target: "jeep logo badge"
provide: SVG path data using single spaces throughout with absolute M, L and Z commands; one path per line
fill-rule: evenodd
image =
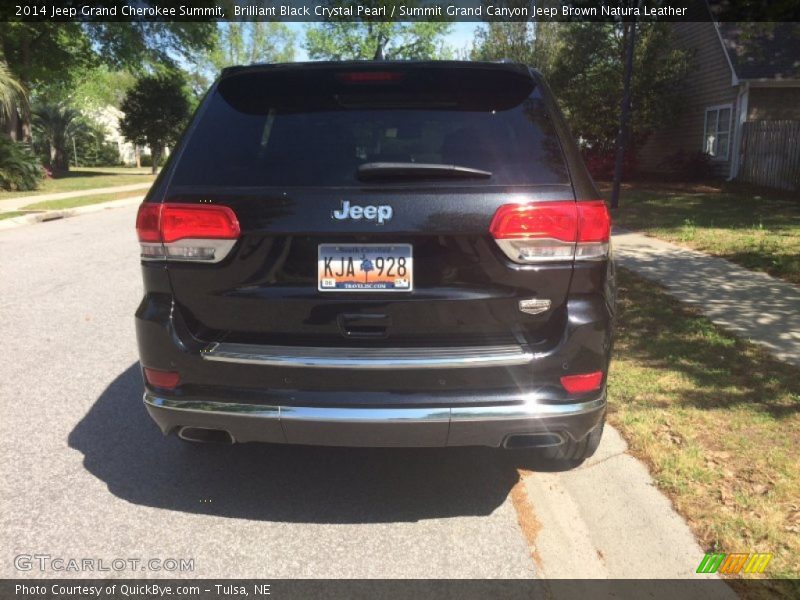
M 362 206 L 356 205 L 351 206 L 349 201 L 342 201 L 341 209 L 333 211 L 332 215 L 334 219 L 341 220 L 351 219 L 356 220 L 364 219 L 372 221 L 377 221 L 378 224 L 382 224 L 392 218 L 393 214 L 393 210 L 391 206 L 387 205 L 381 205 L 377 206 L 373 205 Z

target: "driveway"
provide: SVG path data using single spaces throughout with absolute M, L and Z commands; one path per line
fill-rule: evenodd
M 78 574 L 15 570 L 13 557 L 23 554 L 48 554 L 55 557 L 194 559 L 194 572 L 120 572 L 120 576 L 399 578 L 662 577 L 691 576 L 703 555 L 686 526 L 654 486 L 644 466 L 625 453 L 625 444 L 614 430 L 608 431 L 597 457 L 573 472 L 548 474 L 534 464 L 525 472 L 506 454 L 484 449 L 383 450 L 268 446 L 264 445 L 198 446 L 163 437 L 143 411 L 133 321 L 141 290 L 134 226 L 135 207 L 124 207 L 0 232 L 0 338 L 3 342 L 0 442 L 3 484 L 0 489 L 0 576 L 72 576 Z M 671 560 L 639 560 L 655 553 L 668 554 Z

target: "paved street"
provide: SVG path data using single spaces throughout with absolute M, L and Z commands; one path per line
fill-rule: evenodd
M 141 290 L 134 226 L 135 207 L 127 206 L 56 221 L 0 231 L 0 335 L 5 349 L 0 371 L 2 485 L 0 491 L 0 574 L 4 577 L 20 576 L 12 561 L 19 553 L 81 558 L 194 558 L 196 571 L 187 575 L 209 577 L 531 577 L 535 576 L 634 577 L 689 576 L 704 555 L 684 523 L 654 486 L 644 466 L 625 453 L 625 444 L 614 430 L 607 431 L 599 455 L 570 473 L 520 473 L 507 455 L 483 449 L 411 450 L 337 449 L 255 445 L 195 446 L 162 436 L 142 408 L 133 319 Z

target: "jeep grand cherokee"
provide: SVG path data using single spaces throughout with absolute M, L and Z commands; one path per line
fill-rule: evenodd
M 212 87 L 137 213 L 145 294 L 135 317 L 148 411 L 164 433 L 177 432 L 185 440 L 367 446 L 484 446 L 540 449 L 549 458 L 579 461 L 594 453 L 602 433 L 614 309 L 614 271 L 609 249 L 609 217 L 542 76 L 526 66 L 501 63 L 433 62 L 339 62 L 228 67 Z

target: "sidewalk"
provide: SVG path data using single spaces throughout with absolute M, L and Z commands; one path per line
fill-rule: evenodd
M 97 212 L 109 209 L 118 208 L 137 205 L 142 202 L 144 195 L 139 195 L 117 200 L 64 209 L 50 210 L 38 212 L 32 212 L 19 216 L 0 220 L 0 231 L 12 229 L 20 226 L 29 225 L 46 221 L 50 221 Z
M 697 307 L 715 323 L 722 326 L 743 338 L 764 346 L 776 357 L 788 363 L 800 366 L 800 287 L 774 278 L 766 274 L 746 269 L 728 261 L 640 234 L 615 228 L 613 239 L 615 255 L 619 265 L 662 285 L 677 299 Z
M 23 196 L 0 200 L 0 213 L 5 212 L 14 212 L 26 206 L 39 202 L 105 194 L 142 190 L 151 188 L 152 182 L 146 183 L 125 185 L 74 191 Z

